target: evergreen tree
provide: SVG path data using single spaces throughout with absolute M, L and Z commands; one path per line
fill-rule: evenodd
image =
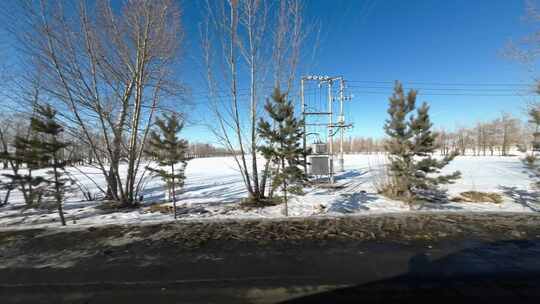
M 535 132 L 539 132 L 540 131 L 539 126 L 540 128 L 540 109 L 536 108 L 532 108 L 528 110 L 529 122 L 530 123 L 535 125 Z
M 277 87 L 273 93 L 272 97 L 265 103 L 265 109 L 271 121 L 267 121 L 261 118 L 258 124 L 258 131 L 261 138 L 265 141 L 265 145 L 261 145 L 258 149 L 267 160 L 271 160 L 277 169 L 273 174 L 272 183 L 273 188 L 277 187 L 281 184 L 283 191 L 283 197 L 285 205 L 285 215 L 288 215 L 287 196 L 287 192 L 297 193 L 298 194 L 302 193 L 302 187 L 307 179 L 303 170 L 299 167 L 302 165 L 304 154 L 301 146 L 301 142 L 303 134 L 302 121 L 294 117 L 294 107 L 292 103 L 286 99 L 286 94 L 282 94 Z
M 390 162 L 391 184 L 384 190 L 391 195 L 412 202 L 420 197 L 427 199 L 439 189 L 437 185 L 451 183 L 460 177 L 460 172 L 457 171 L 449 175 L 440 175 L 440 170 L 458 155 L 454 152 L 440 160 L 432 158 L 432 154 L 438 149 L 436 142 L 437 134 L 431 131 L 432 125 L 429 116 L 429 106 L 425 102 L 416 112 L 416 116 L 413 112 L 416 108 L 416 91 L 411 89 L 405 97 L 401 83 L 396 82 L 394 92 L 390 100 L 390 106 L 388 110 L 390 117 L 384 126 L 386 134 L 390 137 L 385 147 L 389 155 Z
M 63 203 L 66 192 L 70 190 L 71 180 L 67 175 L 65 169 L 66 163 L 62 158 L 62 151 L 70 145 L 60 139 L 64 131 L 63 127 L 57 122 L 56 117 L 57 112 L 49 105 L 42 106 L 38 105 L 36 111 L 37 115 L 32 118 L 31 123 L 31 128 L 37 135 L 32 144 L 37 147 L 35 150 L 40 152 L 41 157 L 40 161 L 46 164 L 45 166 L 49 168 L 47 172 L 47 182 L 50 188 L 44 193 L 48 197 L 53 197 L 63 226 L 66 225 L 63 209 Z
M 36 134 L 30 129 L 26 136 L 18 135 L 14 138 L 13 152 L 4 151 L 0 156 L 3 160 L 7 161 L 12 172 L 1 174 L 9 180 L 2 183 L 2 188 L 8 190 L 4 199 L 4 203 L 7 203 L 10 191 L 17 189 L 22 193 L 25 203 L 29 207 L 35 207 L 40 204 L 46 187 L 46 180 L 42 177 L 33 175 L 33 170 L 40 169 L 43 164 L 43 158 L 38 148 Z M 27 170 L 22 170 L 24 164 Z
M 180 139 L 176 136 L 183 129 L 183 124 L 176 113 L 171 115 L 163 115 L 163 118 L 158 118 L 156 121 L 157 130 L 152 130 L 150 136 L 146 152 L 147 156 L 151 157 L 157 161 L 158 168 L 146 167 L 165 182 L 169 193 L 169 197 L 173 202 L 173 209 L 175 220 L 177 216 L 176 207 L 176 190 L 183 187 L 185 178 L 185 169 L 187 162 L 186 152 L 188 148 L 188 144 L 186 140 Z
M 532 106 L 528 111 L 529 120 L 527 121 L 531 124 L 535 126 L 535 131 L 533 134 L 532 145 L 532 149 L 531 153 L 526 155 L 524 159 L 522 159 L 523 163 L 530 169 L 532 169 L 535 176 L 539 176 L 539 168 L 536 163 L 537 159 L 536 152 L 540 146 L 540 142 L 537 141 L 537 137 L 540 135 L 539 130 L 540 132 L 540 109 L 536 106 Z

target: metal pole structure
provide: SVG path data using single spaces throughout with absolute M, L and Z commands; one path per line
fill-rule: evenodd
M 339 98 L 340 102 L 340 114 L 339 118 L 340 132 L 340 157 L 339 159 L 340 171 L 344 171 L 344 153 L 343 149 L 344 135 L 344 105 L 343 107 L 344 99 L 344 81 L 343 77 L 340 77 L 340 94 Z
M 308 173 L 307 168 L 307 142 L 306 135 L 307 137 L 306 120 L 305 108 L 304 89 L 304 84 L 305 80 L 303 76 L 301 79 L 301 108 L 302 118 L 303 124 L 302 122 L 303 128 L 303 149 L 304 155 L 303 164 L 304 172 L 307 176 Z
M 339 129 L 340 133 L 339 155 L 337 157 L 339 164 L 339 170 L 344 172 L 344 144 L 345 128 L 351 127 L 353 124 L 345 124 L 344 107 L 344 102 L 351 99 L 345 96 L 345 81 L 343 76 L 333 77 L 317 75 L 309 75 L 301 77 L 301 86 L 300 90 L 301 98 L 301 107 L 303 122 L 303 132 L 302 144 L 305 152 L 303 164 L 304 170 L 307 174 L 308 165 L 307 154 L 308 149 L 307 146 L 308 126 L 322 126 L 326 128 L 327 132 L 328 175 L 331 184 L 335 182 L 334 155 L 334 130 Z M 306 104 L 305 93 L 305 87 L 306 81 L 313 81 L 318 82 L 319 87 L 327 83 L 327 94 L 328 102 L 326 111 L 320 110 L 309 111 L 310 106 Z M 334 98 L 333 95 L 333 83 L 339 80 L 339 94 L 338 98 L 340 103 L 339 108 L 339 115 L 337 120 L 334 124 L 333 111 Z M 315 116 L 328 116 L 328 123 L 308 123 L 306 118 L 312 115 Z M 352 140 L 351 142 L 351 151 L 352 149 Z
M 332 87 L 333 80 L 332 79 L 328 79 L 328 106 L 329 120 L 328 131 L 329 158 L 329 170 L 330 184 L 334 184 L 334 179 L 333 156 L 333 118 Z

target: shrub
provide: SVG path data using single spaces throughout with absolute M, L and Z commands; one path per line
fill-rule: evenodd
M 529 167 L 534 167 L 537 157 L 533 154 L 528 154 L 521 160 Z
M 503 202 L 502 197 L 500 194 L 492 192 L 469 191 L 465 191 L 467 192 L 461 192 L 459 196 L 452 199 L 452 201 L 457 202 L 485 202 L 496 203 L 498 204 Z

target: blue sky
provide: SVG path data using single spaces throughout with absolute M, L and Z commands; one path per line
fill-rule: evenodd
M 504 57 L 501 53 L 510 39 L 518 40 L 533 30 L 532 25 L 524 22 L 525 2 L 520 0 L 454 0 L 450 1 L 420 0 L 355 1 L 349 0 L 328 1 L 322 0 L 308 1 L 307 20 L 321 24 L 322 32 L 318 56 L 310 68 L 312 73 L 327 75 L 341 75 L 351 81 L 349 91 L 355 96 L 347 108 L 347 113 L 355 126 L 350 135 L 382 137 L 382 127 L 386 118 L 387 99 L 391 92 L 391 81 L 398 80 L 405 82 L 406 88 L 420 88 L 419 101 L 428 101 L 431 105 L 433 120 L 437 127 L 453 128 L 460 125 L 470 125 L 479 120 L 488 120 L 506 111 L 522 117 L 524 104 L 531 97 L 517 96 L 474 96 L 479 95 L 518 95 L 528 92 L 525 86 L 486 86 L 482 84 L 517 84 L 530 83 L 535 76 L 521 65 Z M 195 1 L 183 1 L 184 23 L 187 33 L 185 44 L 186 52 L 185 69 L 191 71 L 197 70 L 199 65 L 196 58 L 201 5 Z M 185 134 L 191 139 L 209 138 L 204 127 L 190 126 Z M 189 73 L 195 77 L 188 81 L 194 92 L 201 92 L 201 73 Z M 199 106 L 196 116 L 204 112 L 204 107 Z M 437 84 L 457 83 L 453 86 Z M 195 102 L 200 105 L 205 102 L 201 100 Z
M 503 111 L 522 117 L 526 101 L 533 97 L 521 96 L 527 92 L 527 86 L 484 86 L 484 84 L 530 84 L 536 76 L 522 65 L 506 58 L 501 54 L 510 39 L 518 40 L 534 30 L 533 25 L 524 22 L 525 0 L 326 0 L 308 0 L 307 4 L 306 21 L 321 25 L 320 45 L 314 62 L 310 62 L 304 72 L 325 75 L 342 75 L 350 81 L 348 90 L 355 97 L 347 106 L 346 116 L 355 125 L 348 135 L 382 137 L 387 106 L 393 80 L 402 80 L 406 88 L 419 88 L 419 101 L 429 101 L 432 111 L 432 118 L 436 126 L 452 129 L 458 126 L 469 126 L 480 120 L 493 119 Z M 182 0 L 183 18 L 182 22 L 186 32 L 183 48 L 183 61 L 178 71 L 185 83 L 193 92 L 192 120 L 198 122 L 209 115 L 204 98 L 204 80 L 200 52 L 199 27 L 204 15 L 204 1 Z M 192 124 L 183 132 L 189 141 L 214 142 L 213 138 L 204 125 Z M 484 95 L 511 95 L 507 96 L 488 96 Z
M 381 81 L 401 80 L 405 82 L 478 83 L 518 83 L 531 81 L 531 76 L 520 65 L 504 58 L 501 53 L 509 39 L 523 37 L 528 26 L 521 20 L 524 13 L 524 1 L 499 0 L 479 1 L 462 0 L 442 1 L 406 1 L 393 0 L 387 1 L 376 1 L 376 5 L 362 18 L 357 18 L 361 13 L 362 5 L 361 1 L 341 1 L 332 12 L 332 6 L 326 7 L 332 16 L 328 21 L 328 27 L 336 27 L 337 35 L 329 35 L 322 49 L 320 69 L 330 74 L 339 73 L 352 80 Z M 421 95 L 428 92 L 421 89 L 440 87 L 432 85 L 411 85 L 420 89 L 420 101 L 430 101 L 434 123 L 451 129 L 457 124 L 469 124 L 498 115 L 500 111 L 508 111 L 520 115 L 524 101 L 522 97 L 498 97 Z M 356 93 L 351 110 L 356 127 L 353 133 L 381 135 L 382 122 L 386 116 L 387 96 Z M 486 92 L 454 91 L 460 93 L 488 94 Z M 330 3 L 321 1 L 319 10 Z M 345 21 L 341 21 L 340 11 L 345 12 Z M 340 45 L 335 50 L 332 45 Z M 454 86 L 460 90 L 464 86 Z M 431 93 L 441 93 L 432 89 Z M 489 94 L 498 93 L 490 90 Z

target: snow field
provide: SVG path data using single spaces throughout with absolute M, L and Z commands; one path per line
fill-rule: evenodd
M 487 157 L 459 156 L 442 171 L 447 174 L 459 169 L 463 177 L 454 184 L 444 186 L 451 197 L 465 191 L 497 192 L 504 196 L 501 204 L 485 203 L 452 202 L 447 204 L 424 207 L 419 210 L 432 211 L 436 210 L 451 211 L 494 212 L 531 212 L 540 211 L 538 192 L 531 185 L 534 180 L 521 162 L 519 156 L 505 157 L 491 156 Z M 289 215 L 294 217 L 356 215 L 395 212 L 410 212 L 410 208 L 407 204 L 386 198 L 376 193 L 375 183 L 387 159 L 384 155 L 354 154 L 345 156 L 345 170 L 336 174 L 336 183 L 342 187 L 335 189 L 320 187 L 305 188 L 305 195 L 292 197 L 289 203 Z M 232 157 L 194 159 L 189 162 L 186 171 L 186 183 L 177 203 L 179 207 L 201 207 L 206 212 L 194 212 L 182 214 L 180 220 L 202 219 L 283 217 L 283 205 L 249 210 L 236 208 L 238 201 L 247 196 L 238 170 Z M 165 201 L 165 190 L 159 178 L 146 178 L 144 186 L 144 203 L 141 209 L 113 212 L 108 212 L 95 208 L 102 202 L 96 201 L 84 201 L 82 194 L 76 192 L 67 196 L 64 207 L 69 227 L 108 224 L 149 223 L 154 222 L 173 221 L 172 215 L 149 211 L 149 205 Z M 10 204 L 0 208 L 0 227 L 9 228 L 60 226 L 57 213 L 53 210 L 25 209 L 21 193 L 14 191 L 11 195 Z M 98 193 L 100 187 L 105 189 L 105 182 L 98 169 L 90 167 L 69 168 L 70 173 L 91 192 Z M 0 170 L 0 174 L 9 172 Z M 0 192 L 0 198 L 5 193 Z

